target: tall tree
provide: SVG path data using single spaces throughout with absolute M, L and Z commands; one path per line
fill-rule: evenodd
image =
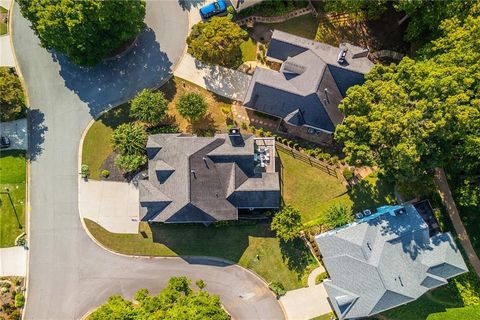
M 444 167 L 446 171 L 458 176 L 474 177 L 480 174 L 480 60 L 480 21 L 478 6 L 473 6 L 471 15 L 463 20 L 456 18 L 445 20 L 441 26 L 442 36 L 424 49 L 419 62 L 405 57 L 398 65 L 384 66 L 378 65 L 368 74 L 364 85 L 350 88 L 340 107 L 346 116 L 343 124 L 338 126 L 335 135 L 337 140 L 343 142 L 348 161 L 353 164 L 380 165 L 395 179 L 405 183 L 422 179 L 427 172 L 435 167 Z M 477 189 L 471 187 L 472 193 Z
M 122 155 L 138 155 L 145 154 L 145 148 L 147 140 L 147 134 L 144 128 L 140 124 L 134 123 L 126 123 L 122 124 L 115 129 L 112 135 L 111 140 L 113 148 Z
M 281 239 L 286 242 L 291 241 L 299 237 L 302 226 L 301 220 L 301 216 L 299 211 L 290 206 L 285 206 L 280 212 L 276 213 L 272 221 L 271 226 L 271 230 L 275 231 L 276 235 Z
M 246 40 L 248 34 L 235 23 L 226 17 L 215 17 L 210 20 L 205 22 L 201 22 L 193 26 L 192 30 L 187 40 L 188 48 L 188 52 L 201 61 L 234 68 L 239 66 L 242 62 L 242 54 L 239 46 Z
M 154 92 L 148 89 L 145 89 L 140 92 L 132 99 L 131 104 L 131 115 L 136 119 L 146 123 L 149 125 L 155 125 L 161 122 L 161 120 L 165 117 L 167 110 L 168 102 L 163 93 L 161 92 Z
M 386 6 L 387 0 L 325 0 L 325 10 L 328 11 L 340 13 L 347 13 L 354 14 L 361 17 L 366 18 L 373 19 L 378 18 L 381 14 L 385 12 L 387 8 Z
M 72 62 L 81 65 L 95 65 L 103 58 L 127 41 L 135 37 L 141 30 L 145 13 L 145 3 L 140 0 L 131 0 L 127 1 L 119 0 L 85 0 L 81 1 L 71 0 L 18 0 L 22 14 L 32 23 L 33 29 L 40 39 L 42 46 L 48 49 L 53 49 L 69 56 Z
M 202 118 L 206 113 L 208 109 L 208 106 L 203 96 L 194 92 L 190 92 L 192 93 L 187 93 L 181 96 L 179 100 L 176 105 L 177 109 L 181 116 L 187 119 L 191 122 L 194 122 Z
M 25 103 L 24 98 L 22 87 L 19 79 L 12 69 L 4 67 L 0 67 L 0 121 L 9 121 L 14 120 L 20 116 L 24 115 L 23 111 L 25 107 Z

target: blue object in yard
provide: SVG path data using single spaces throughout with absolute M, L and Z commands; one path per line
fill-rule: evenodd
M 220 14 L 228 12 L 227 11 L 227 4 L 224 0 L 220 0 L 215 2 L 214 2 L 205 6 L 200 9 L 200 14 L 204 20 Z

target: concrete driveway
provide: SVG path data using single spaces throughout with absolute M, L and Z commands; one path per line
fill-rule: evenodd
M 137 234 L 139 222 L 139 191 L 133 184 L 124 182 L 85 180 L 79 179 L 79 210 L 81 218 L 87 218 L 97 223 L 110 232 L 118 233 Z
M 3 149 L 5 150 L 16 149 L 27 150 L 28 146 L 27 123 L 27 119 L 20 119 L 15 121 L 7 122 L 0 122 L 0 130 L 1 136 L 5 136 L 9 138 L 11 142 L 11 146 L 7 149 Z
M 15 63 L 14 62 L 13 53 L 10 40 L 8 33 L 7 35 L 4 35 L 0 36 L 0 66 L 5 67 L 14 67 Z
M 16 54 L 29 96 L 30 114 L 30 154 L 29 267 L 27 291 L 27 300 L 24 319 L 79 319 L 87 312 L 104 302 L 110 295 L 119 294 L 131 298 L 136 290 L 143 287 L 150 289 L 153 294 L 157 293 L 164 287 L 171 276 L 185 275 L 193 280 L 204 279 L 210 292 L 220 295 L 224 305 L 235 319 L 283 319 L 283 314 L 278 303 L 266 286 L 259 278 L 242 268 L 206 259 L 161 258 L 155 259 L 125 257 L 113 254 L 96 245 L 87 235 L 81 224 L 78 205 L 78 152 L 81 136 L 90 121 L 102 111 L 129 98 L 144 86 L 152 87 L 160 85 L 173 71 L 184 51 L 188 22 L 186 9 L 190 6 L 188 1 L 148 1 L 146 23 L 149 29 L 147 42 L 139 41 L 137 49 L 117 60 L 91 69 L 82 69 L 69 65 L 66 59 L 53 54 L 38 46 L 38 40 L 15 5 L 12 32 Z
M 26 276 L 27 254 L 27 250 L 22 246 L 15 246 L 17 247 L 1 248 L 0 251 L 0 276 Z

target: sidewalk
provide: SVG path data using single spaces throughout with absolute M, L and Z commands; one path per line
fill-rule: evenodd
M 15 246 L 17 247 L 1 248 L 0 251 L 0 276 L 19 276 L 26 277 L 27 254 L 27 250 L 25 250 L 23 246 Z
M 8 122 L 0 122 L 0 131 L 1 135 L 9 138 L 11 142 L 11 146 L 7 149 L 3 150 L 12 150 L 14 149 L 27 150 L 28 146 L 27 125 L 27 119 L 26 118 Z
M 0 66 L 3 67 L 15 67 L 12 48 L 11 45 L 10 38 L 9 34 L 4 35 L 0 36 Z
M 134 185 L 125 182 L 103 181 L 88 180 L 87 182 L 79 178 L 79 210 L 81 218 L 87 218 L 97 223 L 110 232 L 119 233 L 134 234 L 138 233 L 139 217 L 139 191 Z
M 434 176 L 437 187 L 443 202 L 447 209 L 449 215 L 459 239 L 461 244 L 465 251 L 472 266 L 479 277 L 480 277 L 480 261 L 470 241 L 469 237 L 460 217 L 459 212 L 454 201 L 453 197 L 446 178 L 444 170 L 441 168 L 435 168 L 435 172 Z

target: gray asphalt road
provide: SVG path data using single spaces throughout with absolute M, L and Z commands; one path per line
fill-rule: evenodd
M 70 65 L 64 57 L 50 53 L 38 46 L 38 41 L 16 6 L 13 15 L 13 30 L 14 46 L 22 72 L 25 78 L 31 106 L 30 136 L 31 170 L 30 198 L 31 202 L 29 270 L 28 296 L 25 319 L 76 319 L 103 302 L 112 294 L 120 294 L 130 298 L 138 288 L 146 287 L 153 293 L 160 291 L 172 275 L 185 275 L 193 279 L 205 279 L 209 291 L 219 294 L 228 311 L 237 319 L 282 319 L 283 315 L 278 303 L 259 279 L 248 272 L 234 265 L 222 265 L 207 260 L 161 259 L 135 259 L 112 254 L 102 249 L 92 242 L 83 229 L 79 219 L 77 185 L 77 166 L 78 146 L 82 132 L 93 117 L 106 108 L 129 98 L 140 88 L 159 85 L 168 75 L 183 52 L 188 23 L 187 15 L 176 0 L 147 3 L 147 28 L 141 36 L 135 49 L 118 61 L 109 62 L 92 69 L 82 69 Z

